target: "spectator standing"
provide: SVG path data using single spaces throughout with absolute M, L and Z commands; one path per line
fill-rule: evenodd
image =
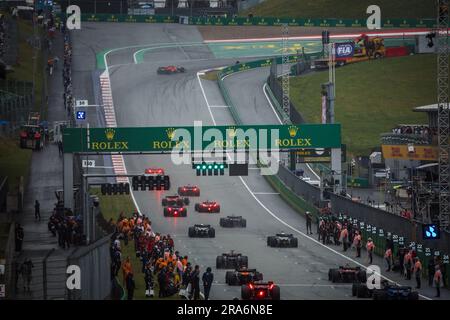
M 306 222 L 307 234 L 313 234 L 312 231 L 312 216 L 310 212 L 308 211 L 306 211 Z
M 35 212 L 35 219 L 40 221 L 41 220 L 40 211 L 40 204 L 38 200 L 35 200 L 35 206 L 34 204 Z
M 435 262 L 434 258 L 430 258 L 430 259 L 428 263 L 428 278 L 429 286 L 432 287 L 433 285 L 433 280 L 436 269 L 435 271 Z
M 20 224 L 18 223 L 16 224 L 15 233 L 15 250 L 16 252 L 20 252 L 22 250 L 22 246 L 24 237 L 24 231 Z
M 355 236 L 353 241 L 354 245 L 356 248 L 356 256 L 357 258 L 361 257 L 361 250 L 362 242 L 362 238 L 359 232 L 357 231 L 355 231 Z
M 28 258 L 23 262 L 21 270 L 23 280 L 24 290 L 30 292 L 30 286 L 32 279 L 32 268 L 34 268 L 32 261 Z
M 434 276 L 434 282 L 436 289 L 436 296 L 434 297 L 440 297 L 440 289 L 442 278 L 442 273 L 441 273 L 439 265 L 436 265 L 435 269 L 436 269 Z
M 391 271 L 392 259 L 392 251 L 390 247 L 388 247 L 385 252 L 385 253 L 384 257 L 387 265 L 386 273 L 387 272 Z
M 131 263 L 130 258 L 128 255 L 122 266 L 123 276 L 124 282 L 125 282 L 129 273 L 132 273 L 132 267 Z
M 199 287 L 200 275 L 200 270 L 198 265 L 197 264 L 194 268 L 194 270 L 191 275 L 192 292 L 192 296 L 193 300 L 199 300 L 200 286 Z
M 368 259 L 370 264 L 372 264 L 373 258 L 373 253 L 375 246 L 372 240 L 372 238 L 368 238 L 367 245 L 366 243 L 366 247 L 368 254 Z
M 416 289 L 420 289 L 421 287 L 421 281 L 422 265 L 418 257 L 416 257 L 415 260 L 414 268 L 414 272 L 416 280 L 417 286 L 416 284 Z
M 129 300 L 133 300 L 134 293 L 135 287 L 135 283 L 132 271 L 127 274 L 126 280 L 127 298 Z
M 203 275 L 202 278 L 204 289 L 204 294 L 205 300 L 209 300 L 209 295 L 211 287 L 213 282 L 214 276 L 212 272 L 210 267 L 207 267 L 206 271 Z

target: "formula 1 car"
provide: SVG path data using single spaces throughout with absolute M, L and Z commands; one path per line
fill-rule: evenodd
M 164 175 L 164 169 L 160 168 L 146 168 L 144 174 L 146 176 L 159 176 Z
M 328 279 L 334 283 L 338 282 L 345 283 L 355 283 L 353 282 L 366 283 L 367 279 L 366 271 L 361 269 L 360 267 L 351 267 L 347 265 L 345 266 L 341 266 L 337 269 L 333 268 L 329 269 L 328 275 Z
M 236 253 L 232 250 L 228 253 L 224 253 L 220 256 L 216 256 L 216 268 L 219 269 L 236 269 L 244 267 L 247 268 L 248 266 L 248 257 L 244 256 L 240 253 Z
M 374 289 L 372 294 L 373 300 L 419 300 L 419 294 L 417 291 L 413 291 L 411 287 L 407 286 L 388 285 L 381 289 Z
M 201 224 L 197 224 L 188 228 L 188 236 L 191 237 L 207 237 L 214 238 L 215 236 L 215 229 L 209 225 Z
M 255 269 L 248 269 L 244 267 L 240 267 L 233 271 L 227 271 L 225 276 L 225 280 L 227 284 L 231 286 L 244 285 L 250 283 L 250 282 L 261 281 L 263 280 L 263 274 L 259 272 Z
M 241 298 L 244 300 L 280 300 L 280 287 L 276 285 L 271 281 L 266 283 L 260 282 L 251 282 L 245 285 L 241 285 Z
M 170 74 L 183 73 L 186 71 L 184 67 L 170 66 L 166 66 L 164 67 L 159 67 L 157 71 L 158 74 Z
M 298 239 L 291 234 L 281 233 L 279 234 L 274 235 L 276 236 L 268 236 L 267 239 L 267 245 L 271 247 L 284 247 L 297 248 L 298 246 Z
M 200 196 L 200 189 L 196 186 L 186 185 L 188 186 L 183 186 L 178 188 L 178 194 L 181 196 Z
M 172 205 L 180 206 L 189 205 L 190 201 L 189 198 L 183 198 L 177 195 L 172 195 L 170 196 L 166 196 L 166 197 L 162 199 L 162 206 L 174 206 Z
M 220 211 L 220 204 L 215 201 L 203 201 L 205 202 L 197 203 L 195 205 L 195 211 L 200 212 L 215 213 L 219 213 Z
M 237 216 L 231 215 L 233 216 L 228 216 L 225 218 L 220 218 L 220 219 L 219 223 L 221 227 L 229 228 L 238 227 L 246 228 L 246 219 L 242 218 L 242 216 Z
M 354 282 L 352 285 L 352 296 L 356 296 L 358 298 L 371 298 L 375 289 L 369 289 L 366 282 Z M 380 285 L 381 289 L 383 289 L 390 285 L 389 281 L 385 280 L 381 280 Z
M 173 206 L 168 206 L 164 207 L 164 216 L 167 217 L 186 217 L 187 215 L 187 208 L 183 206 L 171 205 Z
M 139 190 L 143 191 L 147 190 L 170 190 L 170 177 L 167 175 L 144 175 L 140 176 L 132 176 L 132 185 L 134 192 Z

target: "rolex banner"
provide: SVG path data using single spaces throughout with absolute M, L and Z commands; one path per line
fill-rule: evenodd
M 293 150 L 315 148 L 341 148 L 341 131 L 340 124 L 306 124 L 304 125 L 257 125 L 235 126 L 206 126 L 184 127 L 148 127 L 126 128 L 65 128 L 63 134 L 64 152 L 70 153 L 85 152 L 101 153 L 110 152 L 144 152 L 167 153 L 172 152 L 174 148 L 184 152 L 201 151 L 206 149 L 243 150 Z

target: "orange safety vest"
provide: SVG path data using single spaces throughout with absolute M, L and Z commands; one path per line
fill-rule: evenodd
M 387 249 L 389 250 L 386 250 L 385 254 L 385 258 L 389 258 L 392 257 L 392 253 L 391 249 Z
M 420 272 L 422 269 L 422 265 L 420 261 L 419 260 L 415 263 L 414 268 L 414 272 Z
M 436 283 L 440 283 L 442 276 L 442 274 L 440 270 L 437 270 L 434 275 L 434 282 Z

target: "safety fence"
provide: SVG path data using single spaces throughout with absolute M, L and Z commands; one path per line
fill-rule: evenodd
M 111 295 L 111 284 L 110 255 L 109 249 L 110 239 L 110 235 L 108 235 L 95 242 L 88 246 L 77 248 L 68 259 L 68 264 L 80 267 L 80 270 L 89 270 L 89 273 L 83 272 L 81 276 L 81 289 L 70 290 L 68 298 L 72 300 L 102 300 Z
M 251 17 L 218 17 L 202 16 L 200 17 L 188 17 L 188 24 L 193 25 L 230 26 L 280 26 L 287 23 L 289 26 L 310 27 L 366 27 L 366 19 L 339 19 L 331 18 L 317 19 L 297 18 Z M 143 23 L 177 23 L 181 21 L 185 21 L 182 16 L 160 15 L 140 15 L 96 13 L 83 13 L 81 16 L 81 21 L 100 22 L 120 22 Z M 384 19 L 381 23 L 381 28 L 436 28 L 436 19 Z M 63 16 L 59 15 L 60 19 Z
M 363 246 L 371 236 L 376 247 L 374 253 L 382 257 L 389 244 L 393 249 L 393 257 L 397 256 L 402 248 L 410 248 L 415 250 L 423 265 L 423 276 L 428 276 L 428 264 L 435 259 L 443 268 L 444 285 L 448 288 L 450 277 L 450 268 L 448 251 L 450 253 L 450 233 L 442 232 L 440 241 L 422 240 L 422 224 L 410 220 L 364 204 L 355 202 L 350 199 L 334 194 L 330 194 L 330 205 L 336 219 L 350 223 L 354 228 L 362 231 Z M 277 174 L 264 176 L 268 182 L 293 209 L 302 214 L 309 210 L 319 222 L 320 211 L 319 207 L 321 196 L 321 189 L 311 185 L 300 179 L 287 168 L 281 165 Z M 272 63 L 272 58 L 239 64 L 222 69 L 218 74 L 218 84 L 222 94 L 237 124 L 243 124 L 236 107 L 233 104 L 230 94 L 223 81 L 226 76 L 238 72 L 260 67 L 269 67 Z M 282 113 L 283 111 L 279 103 L 268 89 L 269 94 L 278 112 Z M 298 56 L 290 57 L 291 62 L 297 61 Z M 281 62 L 277 58 L 277 63 Z
M 32 83 L 28 82 L 11 80 L 0 80 L 0 136 L 11 136 L 15 130 L 19 128 L 22 123 L 26 121 L 26 118 L 29 112 L 32 108 L 33 98 L 33 88 Z

